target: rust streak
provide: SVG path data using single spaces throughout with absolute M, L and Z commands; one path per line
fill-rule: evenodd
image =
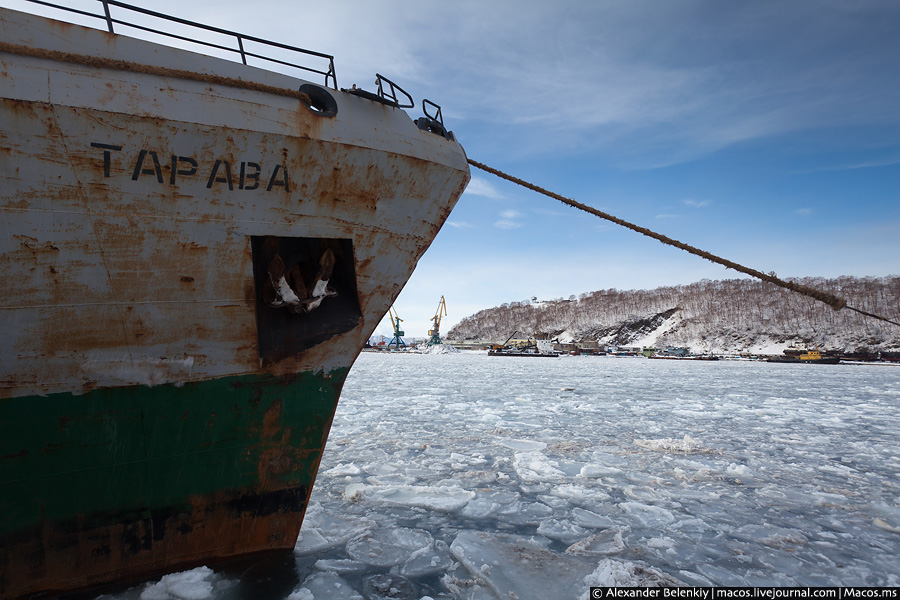
M 97 57 L 79 54 L 31 47 L 4 42 L 0 42 L 0 52 L 47 59 L 99 68 L 106 68 L 202 82 L 290 97 L 298 99 L 308 106 L 312 103 L 309 95 L 299 91 L 244 80 L 237 78 L 219 76 L 180 69 L 174 69 L 141 64 L 122 60 Z
M 280 399 L 275 401 L 269 409 L 265 412 L 263 420 L 263 426 L 262 439 L 268 439 L 274 438 L 277 434 L 283 430 L 281 423 L 282 403 Z

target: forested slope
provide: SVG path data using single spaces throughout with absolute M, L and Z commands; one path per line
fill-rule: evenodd
M 900 327 L 861 315 L 846 309 L 837 311 L 815 300 L 757 280 L 736 279 L 719 281 L 705 280 L 688 285 L 662 287 L 651 290 L 601 290 L 541 303 L 515 302 L 484 310 L 465 318 L 449 331 L 447 337 L 452 340 L 503 340 L 515 330 L 541 338 L 558 338 L 563 341 L 599 340 L 602 344 L 626 345 L 686 346 L 697 352 L 729 352 L 756 351 L 796 343 L 849 352 L 900 349 Z M 850 306 L 900 322 L 900 277 L 846 277 L 830 278 L 802 278 L 793 281 L 843 297 Z

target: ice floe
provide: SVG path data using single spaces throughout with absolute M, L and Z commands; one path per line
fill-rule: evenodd
M 362 501 L 418 507 L 438 511 L 455 511 L 466 505 L 471 499 L 475 497 L 475 493 L 455 486 L 391 486 L 356 484 L 346 486 L 344 494 L 347 498 L 356 501 Z
M 625 544 L 623 540 L 623 531 L 620 529 L 606 529 L 608 530 L 593 534 L 573 544 L 566 549 L 566 553 L 570 554 L 587 555 L 612 555 L 617 554 L 625 550 Z
M 536 451 L 529 452 L 519 452 L 515 454 L 513 465 L 516 472 L 521 480 L 526 481 L 537 481 L 541 482 L 549 480 L 557 480 L 565 477 L 565 473 L 558 468 L 558 463 L 548 458 L 540 452 Z
M 311 575 L 303 582 L 302 586 L 288 596 L 286 600 L 366 600 L 362 594 L 355 589 L 349 582 L 339 575 L 333 572 L 322 572 Z
M 472 577 L 481 582 L 494 593 L 497 598 L 555 598 L 561 600 L 578 598 L 583 590 L 573 588 L 572 583 L 582 581 L 594 571 L 594 565 L 590 562 L 550 551 L 525 537 L 505 534 L 493 534 L 477 531 L 460 531 L 450 548 L 454 556 L 464 566 Z
M 213 570 L 207 567 L 200 567 L 195 569 L 163 576 L 158 582 L 147 586 L 140 594 L 140 600 L 205 600 L 212 597 L 214 589 L 213 579 L 218 579 Z
M 433 546 L 434 541 L 431 535 L 423 530 L 404 528 L 380 529 L 366 533 L 350 541 L 346 547 L 347 554 L 354 560 L 375 567 L 389 567 L 403 563 L 413 558 L 416 553 Z
M 704 447 L 703 444 L 686 433 L 682 439 L 669 438 L 657 439 L 635 439 L 634 444 L 639 447 L 660 452 L 667 452 L 688 454 L 702 452 L 709 452 L 710 450 Z
M 674 523 L 676 519 L 673 513 L 669 510 L 658 506 L 645 504 L 637 502 L 623 502 L 618 505 L 627 515 L 636 519 L 643 525 L 649 527 L 660 527 Z
M 344 546 L 347 542 L 356 537 L 375 528 L 375 521 L 360 517 L 337 515 L 325 510 L 319 502 L 312 502 L 307 510 L 301 531 L 293 552 L 298 555 L 304 555 L 320 553 L 335 548 Z
M 583 581 L 586 587 L 679 587 L 685 585 L 681 581 L 657 569 L 633 562 L 628 562 L 611 559 L 604 559 L 591 574 L 585 577 Z M 581 597 L 588 598 L 586 593 Z

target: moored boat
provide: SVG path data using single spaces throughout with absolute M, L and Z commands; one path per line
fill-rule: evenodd
M 0 242 L 0 439 L 0 598 L 64 592 L 294 546 L 345 377 L 365 343 L 402 288 L 467 185 L 469 173 L 463 149 L 442 124 L 437 106 L 413 122 L 391 82 L 380 77 L 377 93 L 338 89 L 331 56 L 275 44 L 269 46 L 324 60 L 324 86 L 281 73 L 116 34 L 108 9 L 127 10 L 129 5 L 107 1 L 105 32 L 0 7 L 0 209 L 4 233 Z M 242 59 L 261 55 L 243 51 L 251 38 L 237 37 Z
M 788 355 L 784 357 L 772 358 L 768 359 L 768 362 L 779 363 L 792 363 L 815 364 L 840 364 L 840 358 L 833 356 L 823 356 L 819 350 L 807 350 L 800 354 Z
M 509 350 L 489 350 L 487 355 L 492 356 L 517 357 L 558 357 L 560 354 L 553 352 L 540 352 L 536 350 L 521 350 L 511 349 Z
M 497 347 L 493 348 L 488 351 L 488 356 L 523 357 L 558 357 L 559 353 L 553 350 L 551 342 L 544 340 L 535 340 L 534 343 L 526 343 L 518 345 L 512 345 L 506 344 L 501 347 Z

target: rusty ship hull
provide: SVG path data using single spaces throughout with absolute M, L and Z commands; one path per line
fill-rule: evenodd
M 0 293 L 0 598 L 76 590 L 269 550 L 294 547 L 345 377 L 372 331 L 395 299 L 467 185 L 469 174 L 464 152 L 454 138 L 419 127 L 397 107 L 258 68 L 7 9 L 0 9 L 0 274 L 5 282 Z M 292 93 L 305 88 L 314 98 Z

